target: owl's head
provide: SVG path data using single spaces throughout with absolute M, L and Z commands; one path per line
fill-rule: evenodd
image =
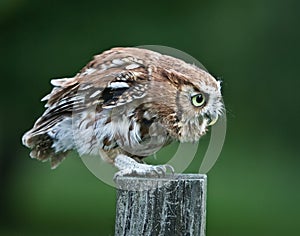
M 193 65 L 185 63 L 176 70 L 172 69 L 168 70 L 164 70 L 163 75 L 167 82 L 164 86 L 159 88 L 156 85 L 156 92 L 159 91 L 158 94 L 166 94 L 167 99 L 161 98 L 159 108 L 165 113 L 160 117 L 166 117 L 163 121 L 171 134 L 181 142 L 194 142 L 199 140 L 207 131 L 208 127 L 216 123 L 224 108 L 221 91 L 221 82 L 217 80 L 207 72 Z
M 202 136 L 206 133 L 208 127 L 216 123 L 219 117 L 222 113 L 224 106 L 222 100 L 221 90 L 221 86 L 220 81 L 218 81 L 205 71 L 204 70 L 201 74 L 200 78 L 195 77 L 189 80 L 189 82 L 182 85 L 179 93 L 178 94 L 177 102 L 178 106 L 177 115 L 179 119 L 178 125 L 179 129 L 178 137 L 181 142 L 185 142 L 196 141 Z

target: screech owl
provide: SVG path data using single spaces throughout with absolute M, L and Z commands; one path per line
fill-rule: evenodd
M 222 99 L 220 82 L 205 71 L 195 66 L 176 58 L 145 49 L 137 48 L 113 48 L 97 56 L 72 78 L 57 79 L 50 81 L 54 87 L 51 93 L 44 97 L 41 101 L 47 101 L 43 115 L 37 120 L 32 129 L 23 136 L 23 144 L 32 149 L 30 156 L 42 161 L 50 160 L 52 169 L 57 167 L 70 150 L 75 150 L 81 155 L 100 155 L 119 169 L 117 175 L 136 174 L 164 174 L 168 167 L 173 171 L 172 167 L 165 165 L 152 166 L 143 163 L 142 159 L 154 153 L 164 146 L 175 140 L 181 142 L 196 142 L 206 133 L 209 126 L 214 124 L 223 111 Z

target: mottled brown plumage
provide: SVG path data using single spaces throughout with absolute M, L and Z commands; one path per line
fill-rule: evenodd
M 80 155 L 87 154 L 100 155 L 121 170 L 120 174 L 128 174 L 135 172 L 139 174 L 165 172 L 165 166 L 155 167 L 135 162 L 154 153 L 175 139 L 181 142 L 195 142 L 207 131 L 207 126 L 216 120 L 222 111 L 223 105 L 221 100 L 220 83 L 204 70 L 178 59 L 141 48 L 114 48 L 97 56 L 75 76 L 71 78 L 52 80 L 51 84 L 55 86 L 50 94 L 41 100 L 46 102 L 46 111 L 36 122 L 33 128 L 26 133 L 23 138 L 23 144 L 32 149 L 31 157 L 44 161 L 50 159 L 53 169 L 61 162 L 70 150 L 77 150 Z

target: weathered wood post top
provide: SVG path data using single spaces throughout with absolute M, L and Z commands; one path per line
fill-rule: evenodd
M 180 235 L 201 236 L 205 236 L 206 214 L 206 196 L 207 176 L 202 174 L 176 174 L 163 177 L 117 177 L 116 182 L 118 188 L 117 193 L 117 198 L 115 232 L 115 236 L 156 235 Z

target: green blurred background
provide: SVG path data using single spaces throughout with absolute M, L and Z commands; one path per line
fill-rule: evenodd
M 1 76 L 0 97 L 1 110 L 0 121 L 0 235 L 113 235 L 115 211 L 115 190 L 103 183 L 90 173 L 76 154 L 69 158 L 55 171 L 51 171 L 48 164 L 29 159 L 29 150 L 21 145 L 21 136 L 43 112 L 43 105 L 39 100 L 51 90 L 50 79 L 74 75 L 96 54 L 114 46 L 132 46 L 150 44 L 170 46 L 186 52 L 201 61 L 211 73 L 223 80 L 223 90 L 227 111 L 228 128 L 226 142 L 218 162 L 208 174 L 207 235 L 298 235 L 300 231 L 300 218 L 299 123 L 300 113 L 299 96 L 300 80 L 299 76 L 300 34 L 300 1 L 259 0 L 245 1 L 233 0 L 219 1 L 76 1 L 0 0 L 0 22 Z M 201 154 L 186 172 L 196 172 L 201 162 Z

